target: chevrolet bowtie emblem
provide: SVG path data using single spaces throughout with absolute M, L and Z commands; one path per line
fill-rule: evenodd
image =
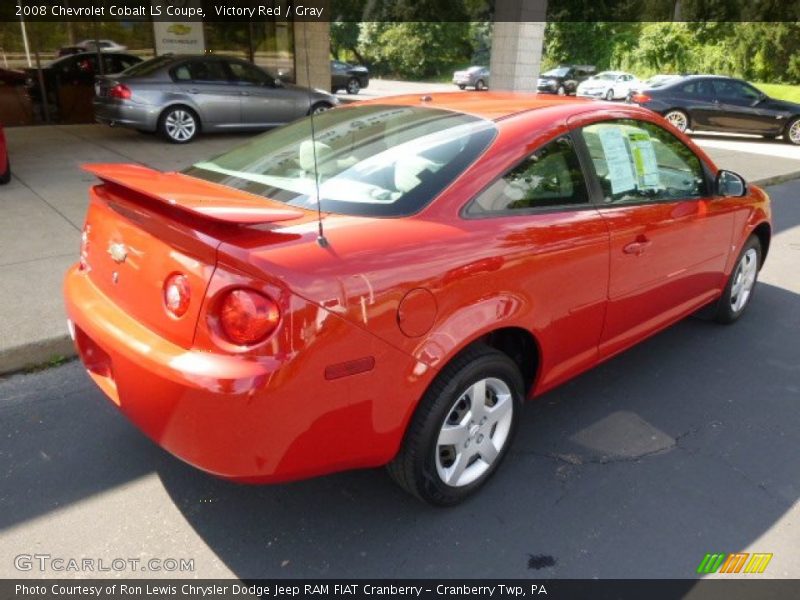
M 121 243 L 111 243 L 108 248 L 107 252 L 113 261 L 119 264 L 123 263 L 127 257 L 127 249 L 125 245 Z

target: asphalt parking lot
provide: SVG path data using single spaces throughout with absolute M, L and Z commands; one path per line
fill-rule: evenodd
M 180 575 L 210 577 L 604 577 L 691 577 L 706 552 L 753 551 L 775 554 L 763 577 L 800 577 L 795 551 L 800 519 L 800 463 L 795 459 L 800 441 L 800 202 L 800 181 L 769 187 L 774 203 L 775 234 L 768 260 L 748 313 L 732 327 L 690 318 L 528 405 L 512 452 L 492 483 L 474 499 L 453 509 L 433 509 L 405 495 L 379 470 L 352 472 L 281 486 L 246 487 L 219 481 L 192 469 L 157 448 L 121 417 L 76 363 L 0 379 L 0 577 L 58 576 L 64 573 L 14 570 L 14 555 L 44 553 L 59 557 L 194 559 L 195 572 Z M 124 571 L 113 576 L 159 576 L 152 572 Z

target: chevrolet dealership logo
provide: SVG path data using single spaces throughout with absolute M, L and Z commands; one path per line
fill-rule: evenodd
M 187 35 L 191 32 L 192 28 L 186 25 L 177 23 L 170 26 L 166 31 L 172 34 L 180 36 Z
M 763 573 L 774 555 L 770 553 L 733 553 L 729 554 L 717 553 L 707 553 L 704 557 L 697 569 L 697 573 L 704 574 L 710 574 L 718 572 L 727 574 L 742 573 Z

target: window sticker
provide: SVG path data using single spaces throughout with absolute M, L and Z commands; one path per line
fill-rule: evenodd
M 634 189 L 637 181 L 633 171 L 630 154 L 620 127 L 599 127 L 599 136 L 605 158 L 608 171 L 607 177 L 611 184 L 611 191 L 613 195 L 619 194 Z
M 660 182 L 658 166 L 656 157 L 651 138 L 647 132 L 639 130 L 628 134 L 631 151 L 639 189 L 658 189 Z

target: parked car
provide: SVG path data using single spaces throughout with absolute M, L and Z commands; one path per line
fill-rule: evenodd
M 547 93 L 555 93 L 559 95 L 566 95 L 575 93 L 579 83 L 585 80 L 596 72 L 596 67 L 589 65 L 565 65 L 550 70 L 540 75 L 537 82 L 537 91 Z
M 646 89 L 632 97 L 632 101 L 662 115 L 680 131 L 713 131 L 762 135 L 770 139 L 782 136 L 790 143 L 800 146 L 800 104 L 771 98 L 747 82 L 735 78 L 705 75 L 696 75 L 682 78 L 659 87 Z
M 11 178 L 10 163 L 8 155 L 7 144 L 2 123 L 0 123 L 0 184 L 8 184 Z
M 334 60 L 330 62 L 331 74 L 331 89 L 334 94 L 339 90 L 343 89 L 349 94 L 353 95 L 358 94 L 360 90 L 368 87 L 369 83 L 369 72 L 367 67 L 351 65 L 340 61 Z
M 42 74 L 51 104 L 57 104 L 58 90 L 59 86 L 83 86 L 92 87 L 100 71 L 97 52 L 83 52 L 79 54 L 68 55 L 55 60 L 48 65 L 42 68 Z M 120 72 L 142 61 L 138 56 L 122 53 L 103 53 L 102 58 L 103 74 L 111 74 Z M 34 102 L 40 102 L 42 98 L 37 68 L 29 68 L 25 71 L 27 78 L 28 94 Z
M 768 249 L 771 229 L 768 195 L 736 174 L 718 169 L 704 152 L 651 111 L 623 104 L 610 113 L 605 105 L 520 95 L 510 104 L 506 94 L 487 93 L 478 101 L 461 93 L 402 96 L 353 104 L 317 116 L 312 130 L 306 118 L 247 141 L 244 145 L 176 173 L 120 164 L 85 165 L 103 184 L 92 187 L 79 261 L 65 279 L 66 307 L 77 349 L 90 375 L 118 409 L 161 446 L 192 465 L 220 477 L 251 483 L 285 481 L 346 469 L 388 465 L 390 475 L 408 491 L 433 504 L 455 504 L 481 487 L 497 469 L 517 431 L 523 400 L 536 397 L 703 307 L 722 324 L 736 321 L 746 309 Z
M 604 71 L 585 80 L 577 86 L 576 95 L 583 97 L 601 98 L 609 101 L 611 100 L 628 98 L 631 91 L 641 87 L 641 82 L 634 76 L 628 73 L 616 71 Z
M 651 77 L 641 83 L 643 88 L 651 88 L 660 87 L 669 83 L 674 82 L 683 77 L 683 75 L 671 74 L 659 74 Z
M 96 52 L 98 48 L 102 52 L 110 52 L 119 53 L 127 51 L 127 47 L 117 43 L 112 40 L 98 40 L 88 39 L 82 41 L 77 44 L 77 47 L 81 48 L 86 52 Z
M 488 67 L 478 66 L 472 66 L 467 69 L 454 72 L 453 79 L 453 83 L 463 90 L 467 87 L 474 87 L 476 91 L 485 90 L 489 88 L 490 74 Z
M 83 47 L 75 45 L 68 45 L 60 48 L 57 53 L 57 56 L 60 57 L 87 52 L 87 49 Z
M 158 132 L 171 143 L 185 143 L 191 141 L 200 132 L 264 129 L 289 122 L 312 112 L 319 113 L 339 104 L 338 98 L 322 90 L 314 90 L 282 82 L 252 63 L 232 57 L 203 55 L 196 56 L 163 55 L 144 62 L 118 75 L 101 79 L 97 83 L 94 103 L 95 117 L 98 122 L 135 128 L 145 132 Z

